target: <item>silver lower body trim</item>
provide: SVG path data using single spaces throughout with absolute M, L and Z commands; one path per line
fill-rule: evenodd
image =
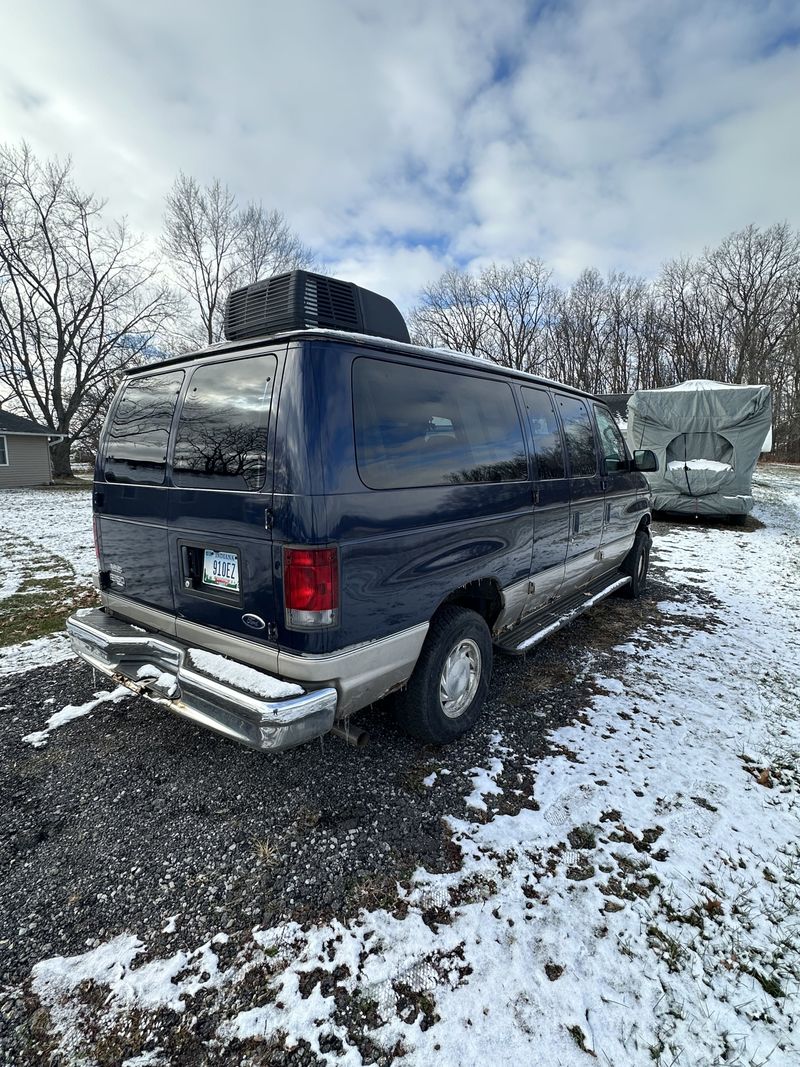
M 581 603 L 526 638 L 515 647 L 518 652 L 523 652 L 539 643 L 568 624 L 585 611 L 609 596 L 617 590 L 629 584 L 631 580 L 628 575 L 617 579 L 601 590 L 587 598 Z
M 102 595 L 103 605 L 116 616 L 174 636 L 184 644 L 213 651 L 283 678 L 316 688 L 331 687 L 337 692 L 337 718 L 344 718 L 374 702 L 406 683 L 413 672 L 430 624 L 424 622 L 386 637 L 352 646 L 343 650 L 321 655 L 301 655 L 274 648 L 209 627 L 190 622 L 109 592 Z
M 210 676 L 191 664 L 187 647 L 165 636 L 147 631 L 107 614 L 103 609 L 88 609 L 67 619 L 67 627 L 75 652 L 94 668 L 135 692 L 200 725 L 257 750 L 282 751 L 329 732 L 336 718 L 337 694 L 334 688 L 324 688 L 281 699 L 267 699 L 245 688 Z M 149 677 L 139 677 L 140 669 L 146 665 L 156 668 Z

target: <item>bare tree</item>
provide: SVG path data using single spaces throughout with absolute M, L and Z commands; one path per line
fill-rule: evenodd
M 180 172 L 166 201 L 165 226 L 162 242 L 163 251 L 180 287 L 188 297 L 200 320 L 200 332 L 196 340 L 201 344 L 209 344 L 218 339 L 224 302 L 239 270 L 239 244 L 244 226 L 242 215 L 237 207 L 234 195 L 215 178 L 205 189 L 193 178 Z
M 478 279 L 464 271 L 451 270 L 444 273 L 440 279 L 422 290 L 420 305 L 410 313 L 409 321 L 412 338 L 415 342 L 435 347 L 445 347 L 474 354 L 482 354 L 488 342 L 489 324 L 487 302 Z
M 291 228 L 282 213 L 276 209 L 268 210 L 261 205 L 250 203 L 244 211 L 242 217 L 242 229 L 238 246 L 239 272 L 237 283 L 243 285 L 283 272 L 300 268 L 313 269 L 315 265 L 314 254 Z
M 555 294 L 551 282 L 552 273 L 540 259 L 515 260 L 510 266 L 493 265 L 481 271 L 478 284 L 486 306 L 486 315 L 489 326 L 488 338 L 481 346 L 482 352 L 498 364 L 533 373 L 543 372 L 546 361 L 546 326 L 552 314 Z
M 792 311 L 797 299 L 800 270 L 800 235 L 792 231 L 786 222 L 762 230 L 752 225 L 726 238 L 718 248 L 705 252 L 702 267 L 708 289 L 716 296 L 723 319 L 728 356 L 728 372 L 734 382 L 756 382 L 766 379 L 769 364 L 779 350 L 792 322 Z
M 779 455 L 800 461 L 800 235 L 784 223 L 764 229 L 748 226 L 697 257 L 681 257 L 665 263 L 655 283 L 614 271 L 604 278 L 594 269 L 585 269 L 570 287 L 557 287 L 542 260 L 528 259 L 505 265 L 492 265 L 474 274 L 452 270 L 422 290 L 420 303 L 410 314 L 411 335 L 420 343 L 465 350 L 510 367 L 540 373 L 591 392 L 630 392 L 639 388 L 663 388 L 694 377 L 734 383 L 769 384 L 772 389 L 775 448 Z
M 54 474 L 60 477 L 70 476 L 70 442 L 81 437 L 108 404 L 117 371 L 141 358 L 174 308 L 169 291 L 157 278 L 158 265 L 149 259 L 140 241 L 131 236 L 124 221 L 105 225 L 102 218 L 103 201 L 78 189 L 72 177 L 70 160 L 40 162 L 25 144 L 19 147 L 0 147 L 0 380 L 13 404 L 65 440 L 53 447 Z
M 180 172 L 167 199 L 162 249 L 179 285 L 189 302 L 190 316 L 199 318 L 199 330 L 191 324 L 184 330 L 189 345 L 198 346 L 212 343 L 222 338 L 225 303 L 232 289 L 274 274 L 301 267 L 314 267 L 313 255 L 292 230 L 282 213 L 252 203 L 241 209 L 233 192 L 216 178 L 204 188 L 192 177 Z

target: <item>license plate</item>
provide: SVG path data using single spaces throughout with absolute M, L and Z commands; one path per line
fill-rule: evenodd
M 238 559 L 235 553 L 205 550 L 202 581 L 204 585 L 236 592 L 239 592 L 239 582 Z

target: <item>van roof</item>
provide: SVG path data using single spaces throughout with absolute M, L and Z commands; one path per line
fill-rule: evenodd
M 551 379 L 500 365 L 478 356 L 449 349 L 430 348 L 369 335 L 324 328 L 306 328 L 287 331 L 244 340 L 219 342 L 204 348 L 158 362 L 129 369 L 123 372 L 126 377 L 149 372 L 159 369 L 203 361 L 227 352 L 233 353 L 259 347 L 267 343 L 322 339 L 344 342 L 387 352 L 420 356 L 433 361 L 466 367 L 560 389 L 593 400 L 600 399 L 593 394 Z

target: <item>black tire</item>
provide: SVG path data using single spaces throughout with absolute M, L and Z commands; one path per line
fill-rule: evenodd
M 414 671 L 405 690 L 399 694 L 395 703 L 395 716 L 404 730 L 422 741 L 439 745 L 451 742 L 472 728 L 479 717 L 490 683 L 493 650 L 490 632 L 485 620 L 473 610 L 453 605 L 446 605 L 434 617 Z M 455 691 L 449 700 L 450 712 L 444 710 L 448 700 L 443 694 L 446 690 L 445 666 L 451 656 L 455 657 L 451 665 L 451 678 L 455 675 Z M 458 703 L 461 698 L 467 701 L 461 708 Z
M 620 595 L 630 599 L 639 599 L 646 590 L 649 563 L 652 540 L 649 530 L 641 527 L 637 532 L 633 546 L 620 567 L 621 574 L 630 576 L 631 581 L 620 589 Z

